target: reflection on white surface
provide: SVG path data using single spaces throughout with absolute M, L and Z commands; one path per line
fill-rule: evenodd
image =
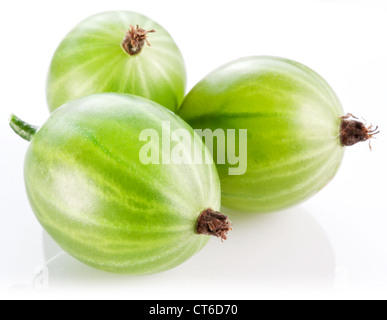
M 142 294 L 146 297 L 149 291 L 153 293 L 162 292 L 166 285 L 172 293 L 174 288 L 181 294 L 187 293 L 194 288 L 202 288 L 206 290 L 225 290 L 229 287 L 243 288 L 251 293 L 255 290 L 263 287 L 284 286 L 290 287 L 313 286 L 317 285 L 330 287 L 334 285 L 335 277 L 335 261 L 333 251 L 329 240 L 320 226 L 311 215 L 302 208 L 296 208 L 287 211 L 265 215 L 250 215 L 228 212 L 234 224 L 234 228 L 226 242 L 222 243 L 214 238 L 204 250 L 182 265 L 170 271 L 155 275 L 136 277 L 110 274 L 96 270 L 82 264 L 62 251 L 47 233 L 43 232 L 43 248 L 46 261 L 39 269 L 33 282 L 36 288 L 48 288 L 52 289 L 71 288 L 104 288 L 125 289 L 126 293 L 132 294 L 138 297 Z

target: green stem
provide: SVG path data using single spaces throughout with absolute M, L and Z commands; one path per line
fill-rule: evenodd
M 11 115 L 10 122 L 10 126 L 16 134 L 17 134 L 22 138 L 30 142 L 38 129 L 38 127 L 34 126 L 31 125 L 26 123 L 14 115 Z

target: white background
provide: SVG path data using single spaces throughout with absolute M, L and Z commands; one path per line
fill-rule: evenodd
M 11 298 L 27 297 L 114 298 L 145 299 L 198 299 L 387 298 L 387 226 L 386 185 L 387 143 L 385 137 L 387 130 L 387 2 L 372 0 L 321 0 L 199 1 L 119 1 L 113 0 L 19 1 L 0 1 L 0 213 L 0 296 Z M 233 214 L 234 230 L 227 242 L 221 243 L 215 239 L 201 252 L 181 266 L 165 273 L 144 277 L 131 277 L 106 274 L 86 267 L 61 252 L 45 234 L 32 213 L 24 190 L 23 161 L 28 144 L 13 134 L 6 123 L 11 112 L 34 124 L 43 124 L 49 115 L 45 99 L 45 80 L 51 57 L 60 41 L 78 22 L 95 13 L 116 9 L 138 11 L 156 20 L 170 32 L 183 52 L 188 70 L 188 89 L 215 68 L 237 58 L 254 55 L 275 55 L 297 60 L 317 71 L 331 84 L 343 103 L 345 110 L 380 125 L 382 134 L 373 143 L 373 152 L 369 151 L 367 144 L 361 144 L 347 150 L 343 164 L 334 181 L 315 197 L 297 208 L 269 215 Z

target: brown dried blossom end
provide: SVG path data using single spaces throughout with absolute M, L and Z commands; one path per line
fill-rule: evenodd
M 139 27 L 138 25 L 135 27 L 131 25 L 130 24 L 130 28 L 126 34 L 122 42 L 122 46 L 123 48 L 129 55 L 134 56 L 140 53 L 144 47 L 145 43 L 149 46 L 151 46 L 151 45 L 148 40 L 147 37 L 149 33 L 154 33 L 157 31 L 153 30 L 148 31 Z
M 198 234 L 215 236 L 222 239 L 222 241 L 227 240 L 227 233 L 232 229 L 232 225 L 227 216 L 226 216 L 219 212 L 216 212 L 210 209 L 206 209 L 208 210 L 203 211 L 200 216 L 198 220 L 197 231 Z
M 360 142 L 370 141 L 370 148 L 372 151 L 371 144 L 371 140 L 376 135 L 380 133 L 379 128 L 372 125 L 368 125 L 364 122 L 360 121 L 358 118 L 351 114 L 346 114 L 348 115 L 342 117 L 341 130 L 340 135 L 340 139 L 343 146 L 352 146 Z

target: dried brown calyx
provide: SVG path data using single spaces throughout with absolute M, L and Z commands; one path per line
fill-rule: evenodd
M 148 32 L 149 33 L 154 33 L 157 31 L 153 30 L 148 31 L 141 28 L 138 25 L 135 27 L 131 25 L 130 24 L 130 28 L 126 34 L 123 40 L 122 45 L 123 48 L 129 55 L 133 56 L 139 54 L 142 50 L 146 42 L 148 46 L 152 46 L 151 45 L 147 39 Z
M 227 216 L 226 216 L 219 212 L 216 212 L 210 209 L 206 209 L 208 210 L 203 211 L 200 216 L 198 220 L 197 230 L 198 234 L 215 236 L 219 238 L 223 241 L 223 240 L 227 240 L 227 235 L 228 231 L 232 230 L 232 225 Z
M 370 148 L 372 151 L 371 144 L 371 139 L 380 132 L 378 127 L 374 127 L 373 125 L 368 126 L 365 121 L 360 121 L 358 118 L 351 114 L 346 114 L 348 115 L 342 117 L 341 131 L 340 135 L 342 146 L 351 146 L 356 144 L 360 142 L 369 141 L 370 143 Z

